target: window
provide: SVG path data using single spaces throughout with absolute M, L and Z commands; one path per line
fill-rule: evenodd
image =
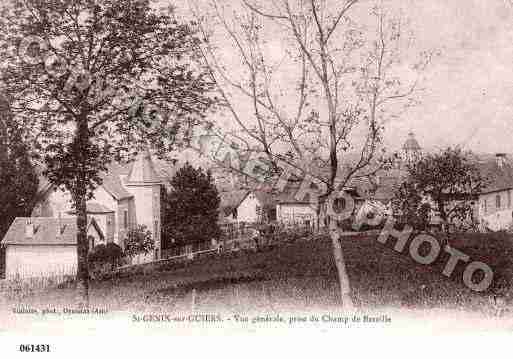
M 263 218 L 262 208 L 258 205 L 257 204 L 255 209 L 256 211 L 256 215 L 258 220 L 262 220 Z
M 501 199 L 500 194 L 497 194 L 495 200 L 496 198 L 496 208 L 499 208 L 497 209 L 501 208 Z
M 124 210 L 124 216 L 123 221 L 124 229 L 127 229 L 128 227 L 128 211 L 126 210 Z
M 90 251 L 94 248 L 95 244 L 94 237 L 90 235 L 88 236 L 89 244 L 89 251 Z
M 272 208 L 271 210 L 270 208 L 269 215 L 269 220 L 271 221 L 275 221 L 277 219 L 277 215 L 276 208 Z
M 336 213 L 338 213 L 342 211 L 346 208 L 346 199 L 344 198 L 336 198 L 333 203 L 332 208 Z
M 508 190 L 507 195 L 508 208 L 511 208 L 511 190 Z
M 484 210 L 485 215 L 487 212 L 487 206 L 488 208 L 487 203 L 487 199 L 485 199 L 483 204 Z

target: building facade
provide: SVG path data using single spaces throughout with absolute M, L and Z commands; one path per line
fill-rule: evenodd
M 161 258 L 161 190 L 164 183 L 162 177 L 157 171 L 150 153 L 146 150 L 139 154 L 134 162 L 126 165 L 112 164 L 108 167 L 107 172 L 102 175 L 102 184 L 93 192 L 93 197 L 87 204 L 87 210 L 89 218 L 94 218 L 105 237 L 107 242 L 114 242 L 123 248 L 125 238 L 129 230 L 139 225 L 144 225 L 151 231 L 155 244 L 155 250 L 152 258 Z M 74 218 L 75 216 L 69 192 L 56 189 L 45 181 L 41 181 L 43 184 L 39 196 L 39 200 L 32 213 L 32 217 Z
M 478 220 L 481 225 L 482 229 L 497 230 L 505 230 L 510 228 L 513 223 L 513 205 L 512 201 L 513 191 L 513 166 L 504 153 L 495 154 L 495 160 L 482 161 L 479 165 L 480 172 L 488 181 L 487 185 L 479 195 L 476 209 Z
M 7 279 L 22 278 L 20 279 L 39 277 L 59 277 L 76 274 L 77 264 L 77 227 L 75 218 L 19 217 L 12 222 L 1 244 L 5 249 L 5 276 Z M 90 247 L 105 242 L 105 237 L 95 220 L 91 218 L 87 225 L 87 234 Z

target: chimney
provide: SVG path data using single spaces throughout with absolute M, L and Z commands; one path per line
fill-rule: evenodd
M 28 238 L 33 238 L 35 233 L 35 229 L 31 219 L 28 219 L 26 224 L 25 233 L 25 237 Z
M 498 167 L 501 168 L 504 166 L 506 159 L 506 153 L 496 153 L 496 162 Z

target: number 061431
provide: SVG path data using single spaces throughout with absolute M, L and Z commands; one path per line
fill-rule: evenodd
M 19 347 L 19 351 L 22 352 L 50 352 L 50 346 L 47 344 L 36 344 L 38 345 L 32 344 L 21 344 Z

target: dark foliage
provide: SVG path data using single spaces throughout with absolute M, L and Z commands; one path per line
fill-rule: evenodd
M 214 238 L 219 238 L 220 234 L 220 229 L 218 225 L 218 213 L 220 201 L 219 195 L 210 172 L 206 172 L 200 168 L 196 169 L 187 162 L 175 175 L 172 179 L 170 184 L 172 188 L 164 197 L 162 201 L 163 224 L 162 228 L 163 248 L 169 248 L 173 245 L 183 245 L 209 241 Z
M 5 279 L 5 274 L 6 256 L 6 251 L 4 246 L 0 246 L 0 279 Z
M 121 248 L 116 244 L 111 242 L 106 244 L 100 244 L 94 247 L 89 254 L 88 257 L 90 263 L 104 263 L 117 264 L 123 256 L 123 252 Z
M 406 221 L 411 221 L 415 225 L 422 225 L 425 220 L 424 213 L 430 209 L 422 204 L 426 198 L 433 202 L 434 209 L 444 224 L 452 223 L 462 226 L 472 226 L 472 217 L 473 203 L 486 184 L 486 180 L 481 174 L 476 165 L 472 160 L 472 153 L 464 152 L 459 148 L 448 148 L 436 153 L 424 155 L 418 162 L 409 167 L 408 179 L 399 190 L 398 196 L 404 196 L 399 206 Z
M 125 255 L 129 257 L 133 257 L 139 254 L 146 254 L 154 249 L 154 242 L 151 235 L 151 231 L 149 231 L 146 226 L 140 225 L 135 228 L 130 229 L 127 234 L 124 244 L 125 248 Z
M 35 203 L 36 195 L 38 187 L 38 177 L 30 157 L 29 149 L 25 140 L 26 130 L 16 122 L 9 111 L 7 101 L 0 96 L 0 205 L 0 242 L 14 219 L 18 217 L 30 216 Z
M 422 194 L 417 189 L 415 183 L 410 180 L 405 180 L 396 191 L 392 200 L 392 206 L 393 210 L 397 215 L 397 219 L 400 224 L 407 224 L 417 230 L 421 231 L 426 229 L 429 222 L 431 207 L 428 203 L 423 202 Z
M 77 215 L 78 282 L 82 300 L 87 302 L 88 284 L 86 214 L 86 201 L 101 182 L 100 172 L 113 160 L 130 159 L 143 145 L 150 144 L 162 157 L 179 144 L 183 128 L 188 129 L 205 121 L 205 113 L 214 102 L 209 93 L 211 87 L 201 67 L 196 65 L 197 47 L 201 40 L 196 35 L 192 24 L 177 21 L 171 6 L 166 9 L 156 9 L 149 0 L 111 0 L 101 1 L 79 0 L 46 1 L 34 0 L 25 1 L 13 0 L 0 4 L 0 61 L 4 65 L 0 80 L 13 97 L 12 111 L 31 131 L 46 166 L 45 174 L 53 185 L 63 187 L 70 192 Z

